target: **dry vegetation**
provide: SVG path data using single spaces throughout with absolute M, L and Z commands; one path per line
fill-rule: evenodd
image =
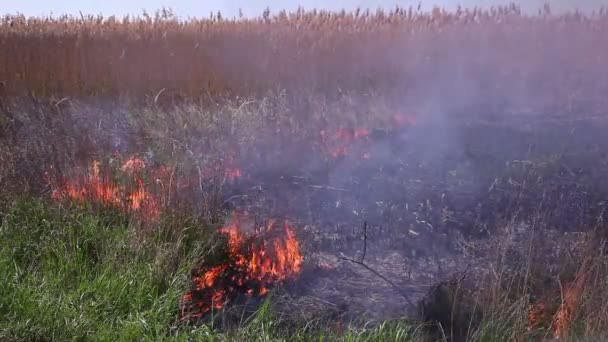
M 169 11 L 127 19 L 92 17 L 29 18 L 6 15 L 0 22 L 0 244 L 0 303 L 0 333 L 0 339 L 13 340 L 88 338 L 129 339 L 311 340 L 313 336 L 348 340 L 452 340 L 495 341 L 598 338 L 607 333 L 606 207 L 608 162 L 605 117 L 608 106 L 608 13 L 553 15 L 547 7 L 536 16 L 523 16 L 515 6 L 486 11 L 472 10 L 420 12 L 409 8 L 383 12 L 295 12 L 238 20 L 220 18 L 178 20 Z M 209 319 L 194 307 L 191 323 L 178 320 L 182 294 L 198 292 L 195 274 L 227 265 L 226 243 L 217 232 L 235 209 L 253 212 L 257 219 L 287 218 L 292 223 L 305 259 L 297 283 L 277 284 L 273 298 L 248 320 L 251 307 L 229 306 Z M 404 316 L 411 318 L 367 329 L 361 324 L 367 317 L 374 321 Z M 241 262 L 252 257 L 239 249 L 235 277 L 243 278 Z M 248 290 L 266 291 L 266 279 Z M 206 303 L 206 312 L 221 305 Z M 365 223 L 363 241 L 359 227 Z
M 439 10 L 424 14 L 411 8 L 382 12 L 355 12 L 327 13 L 322 11 L 285 13 L 248 20 L 224 20 L 219 15 L 209 19 L 177 20 L 167 11 L 140 18 L 64 17 L 48 19 L 6 15 L 0 24 L 0 80 L 4 84 L 3 96 L 21 96 L 28 94 L 41 97 L 104 98 L 154 99 L 158 94 L 199 101 L 218 96 L 264 96 L 287 89 L 292 97 L 302 97 L 302 92 L 332 98 L 346 92 L 415 99 L 432 89 L 439 95 L 461 94 L 464 82 L 481 104 L 508 105 L 519 111 L 594 113 L 604 107 L 608 78 L 604 66 L 608 57 L 608 49 L 604 34 L 608 28 L 608 16 L 603 12 L 587 17 L 576 14 L 553 16 L 546 13 L 530 17 L 519 13 L 518 9 L 504 7 L 490 11 L 470 10 L 449 13 Z

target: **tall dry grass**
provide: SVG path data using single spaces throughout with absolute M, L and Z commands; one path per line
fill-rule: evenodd
M 206 238 L 194 235 L 182 222 L 198 227 L 191 215 L 215 225 L 223 211 L 222 182 L 202 186 L 200 170 L 236 150 L 262 173 L 288 167 L 299 171 L 308 160 L 300 148 L 316 138 L 322 128 L 346 125 L 376 127 L 396 109 L 417 105 L 457 111 L 532 112 L 585 115 L 602 114 L 607 106 L 608 14 L 551 16 L 548 12 L 530 18 L 512 7 L 488 11 L 466 10 L 450 13 L 437 10 L 427 14 L 410 10 L 370 13 L 295 12 L 238 21 L 218 17 L 180 21 L 167 12 L 127 19 L 91 17 L 30 18 L 6 15 L 0 22 L 0 195 L 12 192 L 49 193 L 45 173 L 52 165 L 59 174 L 82 162 L 116 150 L 152 153 L 150 159 L 180 165 L 183 178 L 198 181 L 172 200 L 177 212 L 146 238 L 156 235 L 160 241 L 156 251 L 180 250 L 174 246 L 203 244 Z M 562 263 L 575 271 L 551 274 L 549 286 L 536 286 L 547 273 L 545 259 L 529 257 L 530 251 L 552 255 L 524 238 L 516 246 L 499 247 L 482 275 L 478 293 L 467 298 L 481 299 L 472 303 L 485 309 L 477 331 L 470 317 L 460 327 L 443 331 L 443 337 L 464 333 L 479 341 L 528 337 L 534 334 L 553 336 L 557 326 L 562 337 L 575 336 L 581 331 L 591 336 L 603 333 L 606 314 L 606 260 L 596 246 L 579 249 L 596 253 L 590 271 L 580 266 L 580 259 Z M 33 216 L 24 211 L 11 226 L 27 237 L 19 218 Z M 539 311 L 538 328 L 529 321 L 530 310 L 539 307 Z M 600 193 L 601 183 L 596 179 L 587 179 L 585 185 Z M 600 158 L 584 155 L 595 163 L 589 166 L 601 174 Z M 0 196 L 0 208 L 9 207 L 13 197 Z M 57 329 L 42 323 L 33 326 L 43 332 Z M 594 210 L 587 195 L 579 206 Z M 215 105 L 219 98 L 247 97 Z M 539 184 L 525 193 L 545 193 Z M 31 314 L 40 317 L 37 305 L 31 305 Z M 15 274 L 10 263 L 6 263 L 6 275 Z M 557 172 L 548 171 L 529 185 Z M 24 324 L 22 336 L 33 336 Z M 514 254 L 520 263 L 510 269 Z M 91 223 L 91 232 L 104 233 Z M 555 153 L 561 153 L 559 142 L 555 141 Z M 11 308 L 20 304 L 17 300 L 4 307 Z M 403 336 L 405 330 L 396 329 L 394 334 Z M 300 113 L 309 114 L 305 119 L 297 120 Z M 453 297 L 463 297 L 462 287 Z M 596 219 L 585 215 L 580 222 Z M 169 253 L 170 262 L 180 258 Z M 28 241 L 17 234 L 15 241 Z M 472 145 L 483 145 L 481 137 Z M 29 322 L 25 313 L 19 321 Z M 161 107 L 186 102 L 183 106 Z M 555 196 L 567 193 L 559 188 Z M 122 101 L 138 103 L 123 106 Z M 53 305 L 43 307 L 52 313 Z M 7 261 L 12 249 L 6 248 Z M 552 224 L 548 214 L 546 227 Z
M 517 111 L 572 112 L 597 112 L 606 102 L 604 95 L 608 89 L 608 42 L 604 39 L 608 26 L 608 14 L 601 12 L 588 16 L 577 14 L 551 15 L 549 10 L 534 16 L 522 15 L 517 7 L 502 7 L 485 11 L 476 9 L 447 12 L 437 9 L 428 14 L 411 9 L 371 12 L 356 11 L 335 13 L 303 10 L 271 16 L 267 13 L 256 19 L 227 20 L 218 15 L 205 19 L 179 20 L 169 10 L 134 18 L 88 17 L 27 18 L 21 15 L 8 15 L 0 20 L 0 81 L 4 82 L 3 97 L 18 97 L 27 94 L 34 97 L 109 98 L 146 99 L 160 101 L 180 101 L 185 98 L 202 101 L 221 96 L 265 96 L 268 92 L 286 90 L 295 98 L 311 93 L 328 97 L 349 93 L 382 95 L 401 101 L 414 101 L 426 96 L 474 99 L 477 104 L 508 107 Z

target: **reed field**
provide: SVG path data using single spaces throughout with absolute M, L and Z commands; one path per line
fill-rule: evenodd
M 27 18 L 22 16 L 5 16 L 2 20 L 0 79 L 4 84 L 3 96 L 32 96 L 50 98 L 103 98 L 154 99 L 161 92 L 170 97 L 200 101 L 218 97 L 267 96 L 269 92 L 287 91 L 290 96 L 300 98 L 304 92 L 331 98 L 349 92 L 379 96 L 417 98 L 429 88 L 441 94 L 462 91 L 462 82 L 469 81 L 466 88 L 473 88 L 478 102 L 503 103 L 519 110 L 539 110 L 555 112 L 601 112 L 607 85 L 604 65 L 608 54 L 604 34 L 607 28 L 608 14 L 602 11 L 589 17 L 578 14 L 551 16 L 550 11 L 536 16 L 524 16 L 515 8 L 498 8 L 491 11 L 474 10 L 419 12 L 411 8 L 390 11 L 326 13 L 322 11 L 285 13 L 244 20 L 223 20 L 219 14 L 209 19 L 178 20 L 167 11 L 151 16 L 127 19 L 94 17 Z
M 167 9 L 136 17 L 66 16 L 34 18 L 8 13 L 0 19 L 0 284 L 0 341 L 120 340 L 299 341 L 602 341 L 608 334 L 607 182 L 608 162 L 608 61 L 608 12 L 552 14 L 548 5 L 534 15 L 523 14 L 516 5 L 487 10 L 471 9 L 421 11 L 414 7 L 385 10 L 265 12 L 256 18 L 226 18 L 216 12 L 208 18 L 180 19 Z

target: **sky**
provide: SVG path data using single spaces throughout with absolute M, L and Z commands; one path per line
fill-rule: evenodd
M 141 14 L 144 9 L 151 12 L 163 7 L 171 8 L 179 16 L 183 18 L 192 17 L 206 17 L 211 12 L 221 11 L 224 16 L 230 17 L 238 15 L 240 8 L 246 16 L 255 16 L 260 14 L 267 6 L 274 12 L 284 9 L 294 9 L 301 6 L 307 9 L 320 8 L 333 10 L 363 8 L 375 9 L 380 7 L 393 8 L 396 4 L 404 7 L 421 5 L 426 11 L 436 5 L 448 8 L 455 8 L 459 3 L 465 7 L 471 7 L 475 6 L 486 7 L 514 2 L 521 4 L 523 10 L 533 13 L 546 2 L 550 3 L 554 11 L 558 12 L 577 8 L 586 11 L 598 9 L 602 6 L 608 7 L 608 0 L 440 0 L 300 0 L 296 1 L 292 0 L 275 1 L 269 0 L 106 0 L 102 1 L 94 0 L 85 1 L 67 0 L 58 1 L 38 0 L 0 0 L 0 14 L 14 14 L 18 12 L 30 16 L 70 14 L 77 15 L 81 12 L 85 14 L 121 15 L 130 14 Z

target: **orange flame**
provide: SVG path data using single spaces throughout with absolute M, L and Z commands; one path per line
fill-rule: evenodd
M 241 169 L 237 168 L 227 168 L 224 173 L 227 180 L 232 181 L 234 181 L 242 177 L 243 173 L 242 173 Z
M 238 167 L 234 159 L 236 159 L 231 156 L 226 158 L 222 161 L 217 161 L 213 163 L 202 169 L 202 173 L 201 176 L 205 179 L 213 179 L 217 177 L 223 178 L 228 181 L 233 182 L 243 177 L 244 173 L 242 169 Z
M 261 231 L 249 236 L 244 235 L 240 216 L 236 215 L 220 232 L 228 236 L 228 244 L 229 260 L 225 264 L 204 270 L 198 275 L 193 277 L 193 290 L 184 296 L 182 313 L 183 319 L 199 318 L 213 309 L 220 309 L 227 303 L 234 299 L 240 294 L 250 297 L 266 295 L 272 287 L 285 281 L 296 277 L 302 270 L 303 258 L 297 238 L 289 223 L 285 221 L 282 225 L 282 231 L 275 231 L 278 223 L 272 219 Z M 268 237 L 268 239 L 260 242 L 261 237 Z M 285 238 L 280 237 L 275 233 L 281 233 Z
M 353 155 L 356 149 L 360 152 L 359 158 L 365 160 L 371 159 L 371 154 L 369 151 L 370 138 L 372 133 L 370 129 L 361 127 L 352 129 L 340 128 L 333 132 L 329 132 L 325 130 L 320 130 L 320 143 L 321 147 L 326 154 L 331 157 L 336 158 L 344 157 Z M 400 113 L 396 113 L 389 117 L 385 123 L 389 130 L 399 129 L 416 126 L 418 122 L 417 116 L 411 115 L 405 115 Z
M 141 159 L 137 157 L 133 157 L 124 162 L 121 168 L 122 171 L 129 174 L 135 185 L 127 186 L 118 184 L 107 175 L 102 176 L 101 167 L 101 162 L 97 161 L 93 161 L 88 171 L 78 177 L 74 177 L 63 184 L 55 187 L 52 193 L 52 198 L 59 201 L 67 199 L 78 202 L 93 201 L 118 208 L 128 212 L 141 212 L 151 219 L 155 219 L 159 216 L 160 212 L 156 198 L 147 190 L 143 179 L 141 173 L 146 167 L 145 162 Z
M 558 340 L 568 339 L 572 325 L 576 317 L 577 312 L 581 307 L 586 283 L 590 276 L 588 265 L 588 261 L 584 261 L 582 268 L 577 273 L 575 278 L 569 285 L 565 287 L 561 300 L 561 304 L 556 307 L 552 305 L 547 305 L 546 302 L 552 300 L 548 299 L 542 302 L 530 305 L 528 309 L 528 323 L 527 330 L 531 331 L 538 328 L 550 328 Z
M 584 290 L 589 273 L 582 269 L 578 273 L 575 279 L 567 288 L 564 294 L 561 305 L 554 317 L 554 330 L 555 336 L 559 339 L 567 339 L 569 334 L 570 329 L 575 318 L 576 312 L 580 307 Z
M 334 158 L 344 157 L 351 155 L 353 151 L 353 145 L 358 142 L 363 142 L 370 136 L 371 132 L 366 128 L 359 128 L 350 130 L 348 129 L 341 128 L 330 134 L 323 129 L 320 133 L 321 143 L 322 147 L 325 151 L 325 153 Z M 369 152 L 364 152 L 361 157 L 363 159 L 369 159 L 370 157 Z
M 528 311 L 528 324 L 527 328 L 529 332 L 539 327 L 544 326 L 547 309 L 546 305 L 543 303 L 534 304 L 529 306 Z

